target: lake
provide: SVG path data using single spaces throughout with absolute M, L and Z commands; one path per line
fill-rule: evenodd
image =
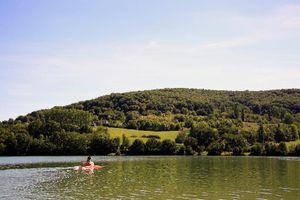
M 293 200 L 300 199 L 300 158 L 278 157 L 246 157 L 174 156 L 119 156 L 97 156 L 91 157 L 96 164 L 106 166 L 92 174 L 75 171 L 72 167 L 80 164 L 79 162 L 87 158 L 83 156 L 36 156 L 34 157 L 0 157 L 0 199 L 156 199 L 261 199 L 289 199 Z

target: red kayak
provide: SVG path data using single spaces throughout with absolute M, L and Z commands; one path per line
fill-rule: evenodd
M 81 167 L 87 169 L 91 169 L 95 170 L 103 168 L 105 166 L 96 165 L 92 165 L 94 166 L 90 165 L 88 166 L 83 166 Z
M 74 170 L 83 171 L 88 171 L 97 170 L 102 168 L 105 166 L 96 165 L 95 166 L 93 162 L 86 163 L 88 162 L 83 161 L 82 164 L 83 162 L 84 166 L 76 166 L 75 165 Z

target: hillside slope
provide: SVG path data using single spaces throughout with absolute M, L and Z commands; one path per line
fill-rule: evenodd
M 162 89 L 121 93 L 115 93 L 61 107 L 55 107 L 51 109 L 36 111 L 25 116 L 21 116 L 13 120 L 4 121 L 0 123 L 0 155 L 63 154 L 84 154 L 88 153 L 103 154 L 118 152 L 136 154 L 191 154 L 205 150 L 212 155 L 218 155 L 225 151 L 233 152 L 238 155 L 245 151 L 255 155 L 286 155 L 288 151 L 285 142 L 295 141 L 299 139 L 300 119 L 300 89 L 294 89 L 263 91 L 223 91 L 196 89 L 178 89 Z M 171 140 L 163 133 L 151 134 L 141 140 L 126 139 L 126 135 L 131 137 L 133 132 L 123 128 L 139 130 L 158 131 L 173 131 Z M 298 155 L 300 147 L 296 147 L 297 143 L 290 143 L 289 155 Z M 177 143 L 183 143 L 178 150 L 174 142 L 174 136 Z M 113 130 L 113 135 L 119 138 L 111 138 L 109 134 Z M 155 140 L 158 135 L 163 141 Z M 109 131 L 103 127 L 112 127 Z
M 95 99 L 72 104 L 66 108 L 74 108 L 87 111 L 98 117 L 102 125 L 117 127 L 122 127 L 149 130 L 176 130 L 183 126 L 189 128 L 188 124 L 181 124 L 177 122 L 186 121 L 186 115 L 190 117 L 192 121 L 199 120 L 198 118 L 211 117 L 237 119 L 250 122 L 259 122 L 264 121 L 267 123 L 290 122 L 289 120 L 294 117 L 299 118 L 300 106 L 300 89 L 261 91 L 222 91 L 195 89 L 161 89 L 157 90 L 141 91 L 125 93 L 119 93 L 103 96 Z M 156 125 L 157 120 L 162 123 Z

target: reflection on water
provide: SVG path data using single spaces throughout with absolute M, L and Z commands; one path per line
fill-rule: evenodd
M 20 199 L 24 198 L 33 199 L 82 199 L 86 198 L 101 199 L 293 199 L 297 199 L 300 195 L 300 158 L 295 158 L 291 159 L 271 158 L 245 157 L 94 157 L 95 164 L 105 165 L 105 168 L 96 171 L 92 174 L 78 173 L 71 167 L 78 164 L 73 162 L 74 157 L 66 157 L 64 163 L 49 163 L 23 164 L 21 169 L 16 169 L 0 170 L 0 199 Z M 51 162 L 57 162 L 56 158 L 51 156 Z M 75 157 L 80 161 L 81 157 Z

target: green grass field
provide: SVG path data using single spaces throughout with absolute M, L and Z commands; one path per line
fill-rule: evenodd
M 138 130 L 119 128 L 108 128 L 108 132 L 112 138 L 120 137 L 122 140 L 122 135 L 124 134 L 129 138 L 130 142 L 132 142 L 136 139 L 140 139 L 144 141 L 145 142 L 149 139 L 141 136 L 144 136 L 155 135 L 160 137 L 160 140 L 169 139 L 173 141 L 175 141 L 176 136 L 178 135 L 178 131 L 148 131 Z

